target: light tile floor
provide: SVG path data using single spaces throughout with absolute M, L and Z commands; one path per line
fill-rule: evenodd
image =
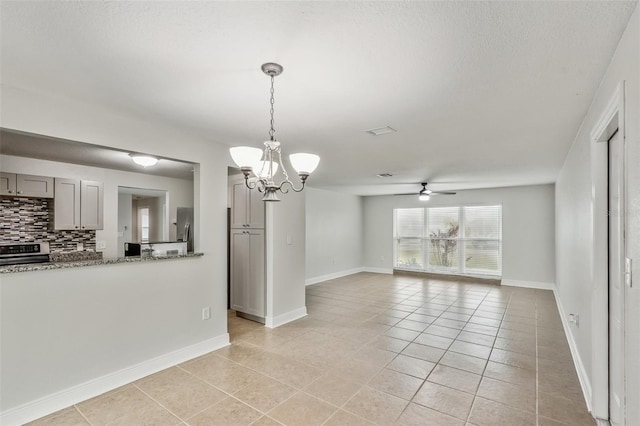
M 595 425 L 586 409 L 552 292 L 548 291 L 417 278 L 412 276 L 361 273 L 307 287 L 307 317 L 272 330 L 229 314 L 230 346 L 166 370 L 38 420 L 33 425 L 177 425 L 392 425 Z

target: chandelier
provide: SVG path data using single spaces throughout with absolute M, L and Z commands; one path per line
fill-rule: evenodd
M 280 201 L 277 196 L 277 192 L 286 193 L 291 189 L 295 192 L 301 192 L 304 188 L 306 180 L 319 164 L 319 156 L 306 153 L 296 153 L 289 156 L 290 162 L 300 178 L 301 186 L 297 189 L 289 178 L 282 159 L 280 143 L 275 139 L 274 118 L 274 78 L 282 73 L 284 67 L 275 63 L 264 63 L 260 69 L 271 78 L 270 101 L 270 121 L 269 140 L 264 142 L 264 149 L 245 146 L 230 148 L 230 154 L 244 175 L 246 186 L 250 189 L 256 189 L 260 192 L 264 192 L 263 201 Z M 275 183 L 275 176 L 279 169 L 284 178 L 279 183 Z

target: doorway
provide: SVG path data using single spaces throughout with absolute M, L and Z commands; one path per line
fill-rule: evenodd
M 626 344 L 625 319 L 626 288 L 624 270 L 626 250 L 626 232 L 625 228 L 626 212 L 626 200 L 625 117 L 624 80 L 619 85 L 591 133 L 592 223 L 593 244 L 592 249 L 593 298 L 592 337 L 592 387 L 586 391 L 587 403 L 591 403 L 592 415 L 602 424 L 622 425 L 626 424 L 626 392 L 625 373 L 626 369 L 625 348 Z

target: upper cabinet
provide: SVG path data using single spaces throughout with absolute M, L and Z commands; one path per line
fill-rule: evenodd
M 100 182 L 71 179 L 67 179 L 55 178 L 55 185 L 54 212 L 54 228 L 57 230 L 72 230 L 76 229 L 89 230 L 99 230 L 103 229 L 103 205 L 104 201 L 103 184 Z
M 262 200 L 263 194 L 256 189 L 251 190 L 246 187 L 244 178 L 240 178 L 232 181 L 229 189 L 231 200 L 231 228 L 252 228 L 263 229 L 265 220 L 265 208 Z
M 0 195 L 5 195 L 23 197 L 54 198 L 54 179 L 51 177 L 19 174 L 0 172 Z

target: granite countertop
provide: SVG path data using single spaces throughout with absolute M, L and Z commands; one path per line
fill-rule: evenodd
M 45 270 L 73 268 L 100 265 L 123 263 L 129 263 L 155 261 L 159 261 L 171 259 L 176 259 L 198 257 L 203 256 L 203 253 L 189 253 L 184 255 L 159 256 L 147 257 L 130 257 L 107 259 L 81 260 L 76 261 L 54 262 L 14 265 L 0 266 L 0 274 Z

